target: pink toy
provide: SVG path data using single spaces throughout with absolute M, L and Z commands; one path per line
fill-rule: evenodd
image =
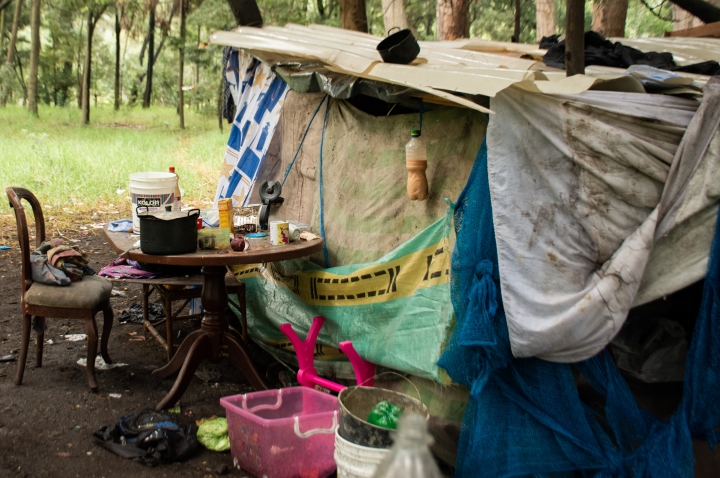
M 290 324 L 283 324 L 279 328 L 288 338 L 293 346 L 297 355 L 299 370 L 297 375 L 298 381 L 303 386 L 312 388 L 317 385 L 338 393 L 347 387 L 323 378 L 318 375 L 314 366 L 314 352 L 317 338 L 324 323 L 324 317 L 315 317 L 305 340 L 301 340 Z M 354 348 L 351 341 L 344 341 L 339 344 L 339 348 L 349 359 L 356 376 L 357 384 L 370 387 L 374 386 L 375 365 L 362 359 Z

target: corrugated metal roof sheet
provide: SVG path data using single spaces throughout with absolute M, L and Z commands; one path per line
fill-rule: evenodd
M 622 70 L 603 68 L 588 68 L 587 74 L 566 78 L 563 72 L 547 67 L 539 60 L 545 52 L 532 45 L 468 39 L 446 42 L 420 42 L 421 50 L 419 57 L 409 65 L 384 64 L 375 47 L 382 38 L 367 34 L 321 25 L 304 26 L 289 24 L 284 27 L 267 26 L 262 28 L 241 27 L 229 32 L 219 31 L 210 35 L 210 42 L 245 49 L 260 57 L 272 57 L 275 61 L 314 60 L 322 62 L 329 70 L 377 81 L 406 86 L 456 104 L 486 112 L 490 111 L 461 95 L 495 96 L 498 92 L 514 84 L 528 90 L 552 94 L 571 94 L 583 92 L 602 81 L 614 80 L 612 88 L 638 92 L 639 82 L 624 75 Z M 621 39 L 623 43 L 647 51 L 670 51 L 682 62 L 688 63 L 713 59 L 720 60 L 720 39 L 663 38 L 659 39 Z

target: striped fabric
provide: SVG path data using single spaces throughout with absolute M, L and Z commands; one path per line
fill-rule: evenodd
M 223 198 L 233 198 L 233 206 L 241 206 L 246 204 L 251 192 L 260 166 L 267 152 L 271 140 L 280 118 L 280 113 L 289 88 L 286 83 L 272 72 L 269 66 L 242 52 L 234 51 L 225 66 L 225 74 L 237 108 L 226 150 L 214 203 Z

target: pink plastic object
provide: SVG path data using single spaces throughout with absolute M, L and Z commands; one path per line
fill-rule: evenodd
M 338 422 L 338 401 L 334 396 L 307 387 L 293 387 L 284 389 L 263 391 L 220 398 L 220 403 L 226 410 L 232 454 L 242 469 L 255 476 L 273 478 L 312 477 L 324 478 L 330 476 L 336 468 L 334 457 L 334 436 Z
M 320 377 L 314 367 L 314 352 L 317 338 L 324 323 L 324 317 L 315 317 L 305 340 L 301 340 L 290 324 L 283 324 L 279 328 L 289 339 L 295 350 L 298 361 L 299 370 L 297 375 L 299 384 L 312 388 L 317 385 L 338 393 L 343 390 L 345 386 Z M 354 348 L 351 341 L 346 341 L 339 344 L 340 349 L 349 359 L 355 373 L 358 385 L 369 386 L 374 386 L 375 365 L 362 359 Z

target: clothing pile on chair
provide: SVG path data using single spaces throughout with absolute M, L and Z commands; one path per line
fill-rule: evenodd
M 96 273 L 88 264 L 88 257 L 79 247 L 66 245 L 62 239 L 55 238 L 41 244 L 39 248 L 30 254 L 32 277 L 33 281 L 49 285 L 67 286 L 72 282 L 81 281 L 84 275 L 92 275 Z

